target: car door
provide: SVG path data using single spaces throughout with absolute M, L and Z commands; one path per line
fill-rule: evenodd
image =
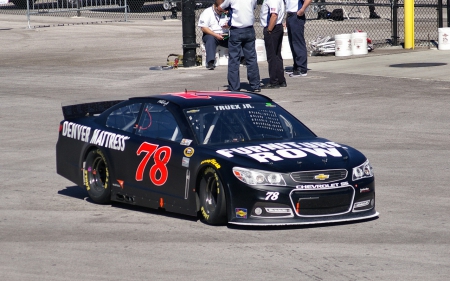
M 186 145 L 186 141 L 183 141 L 183 134 L 174 116 L 166 106 L 153 102 L 147 102 L 143 106 L 139 120 L 135 127 L 134 136 L 128 141 L 127 148 L 130 151 L 124 157 L 123 162 L 127 164 L 123 173 L 126 180 L 123 187 L 135 190 L 131 193 L 146 199 L 150 207 L 160 206 L 160 202 L 161 198 L 167 202 L 170 201 L 171 205 L 180 207 L 187 204 L 190 175 L 186 163 L 193 153 L 193 149 Z

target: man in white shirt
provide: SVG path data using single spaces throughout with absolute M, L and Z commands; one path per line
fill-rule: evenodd
M 229 31 L 228 22 L 229 18 L 226 14 L 219 11 L 218 6 L 224 2 L 224 0 L 216 0 L 214 4 L 209 8 L 205 9 L 200 16 L 198 25 L 201 29 L 203 33 L 203 37 L 202 38 L 205 45 L 206 55 L 206 68 L 212 70 L 214 69 L 215 55 L 217 46 L 228 47 L 228 37 Z
M 219 9 L 222 12 L 230 8 L 231 18 L 230 36 L 228 44 L 229 50 L 228 73 L 228 90 L 235 91 L 240 91 L 240 80 L 239 65 L 241 49 L 245 58 L 247 67 L 247 75 L 251 89 L 255 92 L 260 92 L 260 79 L 255 46 L 256 35 L 253 25 L 255 20 L 254 15 L 254 11 L 258 0 L 224 0 Z
M 284 74 L 283 60 L 281 54 L 281 49 L 284 31 L 282 23 L 284 18 L 285 8 L 284 0 L 264 0 L 264 1 L 261 7 L 260 18 L 261 25 L 264 27 L 263 32 L 269 72 L 269 83 L 261 87 L 263 89 L 277 89 L 281 86 L 286 88 L 286 81 Z
M 304 28 L 306 20 L 305 13 L 306 9 L 310 4 L 312 0 L 286 0 L 286 23 L 288 34 L 289 43 L 291 48 L 292 53 L 294 62 L 293 67 L 293 71 L 288 75 L 291 77 L 296 77 L 307 76 L 307 50 L 306 43 L 304 37 Z

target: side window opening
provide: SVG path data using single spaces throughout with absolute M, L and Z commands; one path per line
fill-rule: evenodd
M 174 117 L 170 111 L 168 111 L 166 107 L 159 105 L 152 104 L 148 103 L 144 107 L 137 129 L 136 134 L 139 135 L 154 138 L 158 138 L 173 141 L 179 142 L 183 137 L 176 121 Z
M 142 104 L 140 103 L 136 103 L 134 104 L 130 104 L 119 108 L 110 113 L 110 114 L 107 118 L 106 122 L 106 126 L 112 128 L 117 129 L 128 132 L 132 132 L 136 124 L 140 109 Z

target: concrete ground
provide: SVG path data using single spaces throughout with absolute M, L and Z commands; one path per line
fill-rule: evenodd
M 213 227 L 191 218 L 118 204 L 98 205 L 88 200 L 85 191 L 55 173 L 55 145 L 62 116 L 60 104 L 67 101 L 142 96 L 175 91 L 225 89 L 227 66 L 219 66 L 213 72 L 201 67 L 151 72 L 150 67 L 164 65 L 169 54 L 182 52 L 181 22 L 153 20 L 90 24 L 55 25 L 52 18 L 36 17 L 42 27 L 27 30 L 21 16 L 1 15 L 0 20 L 0 174 L 2 195 L 0 199 L 0 272 L 3 280 L 271 280 L 447 280 L 450 273 L 449 165 L 450 115 L 450 51 L 422 49 L 406 50 L 397 48 L 377 49 L 367 55 L 336 58 L 332 56 L 310 57 L 308 77 L 287 79 L 288 88 L 262 91 L 290 111 L 320 136 L 356 147 L 369 158 L 375 170 L 378 219 L 358 223 L 327 225 L 312 227 L 250 228 L 226 226 Z M 265 82 L 268 75 L 266 62 L 259 62 L 261 76 Z M 246 69 L 241 67 L 242 88 L 246 90 Z M 286 67 L 293 61 L 285 60 Z

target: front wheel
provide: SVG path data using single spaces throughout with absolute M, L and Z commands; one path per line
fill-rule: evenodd
M 205 222 L 212 225 L 219 225 L 227 223 L 226 202 L 226 198 L 223 185 L 221 181 L 218 176 L 217 172 L 211 167 L 209 167 L 204 170 L 199 186 L 200 208 L 201 214 Z
M 111 195 L 110 181 L 109 168 L 105 157 L 99 149 L 96 149 L 89 152 L 86 158 L 85 168 L 84 173 L 84 180 L 89 196 L 94 202 L 102 204 L 109 203 Z

